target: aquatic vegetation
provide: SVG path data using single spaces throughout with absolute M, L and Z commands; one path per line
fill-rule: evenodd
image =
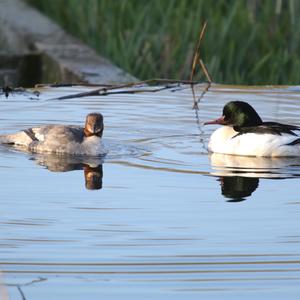
M 79 0 L 27 0 L 60 23 L 69 31 L 78 36 L 121 67 L 141 79 L 158 77 L 182 79 L 189 78 L 191 63 L 200 28 L 204 21 L 208 21 L 207 31 L 201 47 L 201 54 L 215 82 L 242 84 L 298 84 L 300 80 L 300 59 L 298 55 L 300 48 L 300 29 L 299 22 L 300 2 L 291 0 L 283 1 L 265 0 L 225 1 L 171 0 L 167 1 L 125 0 L 120 1 L 92 0 L 83 1 Z

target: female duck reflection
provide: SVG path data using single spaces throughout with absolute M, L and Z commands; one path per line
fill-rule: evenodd
M 83 158 L 68 156 L 46 155 L 38 155 L 32 158 L 40 165 L 45 166 L 49 170 L 53 172 L 66 172 L 76 170 L 84 170 L 85 183 L 85 187 L 89 190 L 98 190 L 102 188 L 103 170 L 102 163 L 104 162 L 99 158 Z
M 211 165 L 214 170 L 210 174 L 218 177 L 221 184 L 221 192 L 224 197 L 229 198 L 228 202 L 237 202 L 246 200 L 259 186 L 259 178 L 270 179 L 282 179 L 300 176 L 299 164 L 300 166 L 300 158 L 279 158 L 257 157 L 236 156 L 224 154 L 211 153 L 210 158 Z

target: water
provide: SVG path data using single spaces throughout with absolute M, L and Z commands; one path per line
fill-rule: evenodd
M 1 133 L 9 133 L 28 127 L 47 123 L 83 124 L 87 112 L 98 111 L 103 112 L 105 125 L 104 142 L 110 151 L 104 159 L 64 157 L 28 153 L 10 147 L 0 146 L 0 177 L 1 181 L 0 200 L 0 262 L 2 273 L 0 277 L 0 295 L 8 294 L 10 299 L 142 299 L 200 299 L 298 299 L 300 292 L 300 241 L 299 226 L 300 206 L 299 191 L 300 159 L 243 158 L 208 154 L 206 146 L 210 135 L 216 126 L 201 126 L 202 122 L 219 117 L 224 104 L 231 100 L 243 100 L 251 103 L 266 120 L 299 125 L 300 98 L 299 87 L 247 87 L 214 85 L 201 102 L 198 119 L 192 108 L 192 95 L 189 88 L 167 90 L 155 93 L 121 94 L 63 100 L 48 100 L 54 97 L 89 90 L 83 87 L 42 89 L 39 100 L 30 100 L 28 95 L 13 94 L 7 99 L 1 96 Z M 203 85 L 196 88 L 196 94 L 200 96 Z M 94 179 L 90 183 L 87 174 L 92 174 Z

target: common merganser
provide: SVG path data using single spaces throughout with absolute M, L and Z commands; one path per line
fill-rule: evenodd
M 102 114 L 98 113 L 91 113 L 86 116 L 85 128 L 79 126 L 71 125 L 46 125 L 39 127 L 29 128 L 14 134 L 0 135 L 0 143 L 11 144 L 24 147 L 30 151 L 40 153 L 50 153 L 63 154 L 96 156 L 103 155 L 104 151 L 101 143 L 101 139 L 104 127 Z
M 204 125 L 211 124 L 215 124 L 226 125 L 213 132 L 209 140 L 208 148 L 211 152 L 235 155 L 248 156 L 281 157 L 287 157 L 300 156 L 300 138 L 294 131 L 300 130 L 300 126 L 288 125 L 275 122 L 263 122 L 259 115 L 252 106 L 245 102 L 239 101 L 233 101 L 226 104 L 223 109 L 223 113 L 222 117 L 212 121 L 204 123 Z

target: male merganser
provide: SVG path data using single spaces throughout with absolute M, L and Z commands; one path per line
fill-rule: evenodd
M 223 115 L 218 119 L 203 124 L 220 124 L 225 126 L 216 130 L 211 136 L 208 147 L 211 152 L 236 155 L 249 156 L 282 157 L 300 156 L 300 138 L 294 131 L 300 130 L 300 126 L 288 125 L 275 122 L 263 122 L 258 114 L 250 104 L 240 101 L 233 101 L 226 104 L 223 109 Z
M 102 114 L 98 113 L 91 113 L 86 116 L 85 128 L 79 126 L 71 125 L 47 125 L 23 130 L 14 134 L 0 135 L 0 142 L 3 143 L 26 147 L 29 151 L 40 153 L 52 153 L 61 154 L 82 155 L 97 156 L 105 154 L 101 143 L 101 139 L 104 127 Z

